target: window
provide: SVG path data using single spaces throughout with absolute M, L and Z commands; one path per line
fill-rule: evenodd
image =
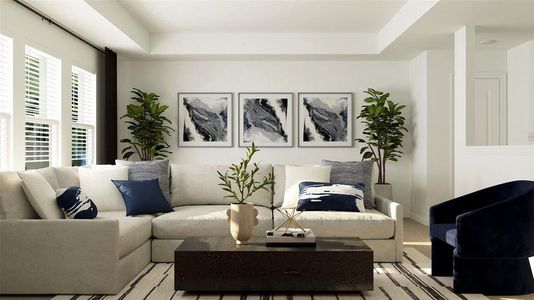
M 11 154 L 11 121 L 12 113 L 13 91 L 13 40 L 6 36 L 0 34 L 0 154 L 0 170 L 6 170 L 10 168 Z
M 32 169 L 41 168 L 49 166 L 57 165 L 59 161 L 59 146 L 58 131 L 61 108 L 61 64 L 60 60 L 45 53 L 28 46 L 26 46 L 25 53 L 25 169 Z
M 80 166 L 95 163 L 95 138 L 96 116 L 96 75 L 73 65 L 72 71 L 71 88 L 72 122 L 72 166 Z

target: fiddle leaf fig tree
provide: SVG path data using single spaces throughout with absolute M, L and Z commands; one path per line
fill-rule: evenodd
M 173 123 L 163 115 L 169 106 L 158 103 L 159 95 L 151 92 L 147 93 L 135 88 L 131 91 L 132 95 L 131 99 L 137 103 L 127 105 L 127 113 L 120 118 L 122 119 L 127 118 L 125 122 L 128 126 L 132 138 L 121 139 L 120 142 L 128 145 L 122 149 L 122 157 L 127 160 L 136 153 L 142 161 L 163 159 L 173 152 L 168 150 L 170 147 L 166 139 L 174 129 L 169 126 Z
M 274 179 L 273 173 L 271 172 L 258 181 L 254 178 L 259 170 L 257 163 L 250 163 L 255 153 L 259 151 L 253 142 L 251 146 L 247 148 L 246 158 L 241 159 L 240 163 L 231 165 L 228 171 L 227 170 L 224 174 L 219 171 L 217 171 L 219 178 L 221 182 L 218 184 L 227 194 L 224 198 L 230 198 L 240 204 L 242 204 L 257 191 L 262 189 L 267 190 L 269 186 L 272 186 Z
M 406 107 L 388 99 L 391 94 L 369 88 L 365 93 L 369 96 L 364 99 L 365 104 L 357 118 L 362 120 L 364 127 L 363 133 L 364 137 L 355 140 L 365 145 L 359 150 L 362 155 L 362 160 L 370 159 L 376 163 L 378 167 L 378 184 L 386 184 L 386 161 L 397 161 L 403 154 L 402 150 L 404 134 L 408 131 L 405 126 L 405 118 L 402 114 L 402 110 Z

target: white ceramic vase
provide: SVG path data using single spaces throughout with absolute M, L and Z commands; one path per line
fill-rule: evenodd
M 257 209 L 255 209 L 253 203 L 247 202 L 242 204 L 238 203 L 234 203 L 230 205 L 230 209 L 227 210 L 228 221 L 230 225 L 230 230 L 232 237 L 236 240 L 236 244 L 246 244 L 252 237 L 253 232 L 254 228 L 258 223 L 257 217 L 258 213 Z

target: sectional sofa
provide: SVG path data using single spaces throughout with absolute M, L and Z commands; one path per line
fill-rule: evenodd
M 224 169 L 228 166 L 188 165 L 170 165 L 171 201 L 174 212 L 164 214 L 127 217 L 124 210 L 114 211 L 99 210 L 97 220 L 39 219 L 23 191 L 20 178 L 16 172 L 0 172 L 0 294 L 116 294 L 150 262 L 173 262 L 174 249 L 188 236 L 229 236 L 229 229 L 225 219 L 228 201 L 219 187 L 216 171 Z M 364 213 L 340 212 L 304 212 L 300 217 L 300 224 L 313 230 L 317 236 L 347 237 L 360 237 L 374 250 L 374 261 L 387 262 L 399 262 L 402 258 L 403 222 L 402 207 L 397 203 L 375 195 L 376 209 L 368 210 Z M 259 191 L 251 198 L 259 212 L 254 235 L 260 237 L 282 221 L 282 217 L 276 209 L 282 205 L 285 186 L 285 165 L 260 165 L 259 177 L 273 170 L 275 181 L 272 191 Z M 49 168 L 37 170 L 54 189 L 80 185 L 77 168 Z

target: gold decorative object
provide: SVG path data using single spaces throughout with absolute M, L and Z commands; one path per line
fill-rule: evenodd
M 297 211 L 296 208 L 277 208 L 277 210 L 287 219 L 272 231 L 277 231 L 281 229 L 282 227 L 283 229 L 284 227 L 286 234 L 289 229 L 295 229 L 300 230 L 303 232 L 307 232 L 307 230 L 300 225 L 296 220 L 296 218 L 302 214 L 302 211 Z

